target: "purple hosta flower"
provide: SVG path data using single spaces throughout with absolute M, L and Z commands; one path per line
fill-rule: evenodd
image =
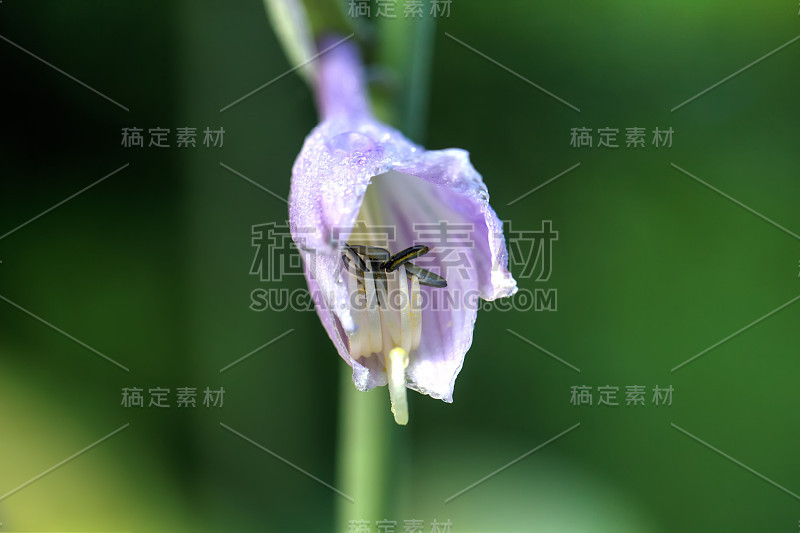
M 470 346 L 480 298 L 490 300 L 515 294 L 517 284 L 507 270 L 508 259 L 501 223 L 488 202 L 488 193 L 481 177 L 470 164 L 467 152 L 459 149 L 428 151 L 404 138 L 399 132 L 375 120 L 369 111 L 361 65 L 355 46 L 344 42 L 322 55 L 316 79 L 318 104 L 323 121 L 309 134 L 293 168 L 290 204 L 290 228 L 304 261 L 306 276 L 320 319 L 342 358 L 353 368 L 353 380 L 359 391 L 388 384 L 395 419 L 400 425 L 408 422 L 406 387 L 451 403 L 455 380 Z M 386 262 L 380 247 L 392 254 L 418 244 L 416 256 L 424 245 L 430 246 L 430 252 L 405 264 L 396 259 L 392 273 Z M 454 230 L 461 234 L 457 247 L 452 244 Z M 439 275 L 447 280 L 447 287 L 441 287 Z

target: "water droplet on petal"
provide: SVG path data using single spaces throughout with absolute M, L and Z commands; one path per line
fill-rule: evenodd
M 372 139 L 361 133 L 351 131 L 339 134 L 329 139 L 326 143 L 327 148 L 333 155 L 344 156 L 350 156 L 356 154 L 361 154 L 375 150 L 376 146 Z

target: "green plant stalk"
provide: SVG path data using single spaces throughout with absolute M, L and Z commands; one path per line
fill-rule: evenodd
M 359 392 L 352 383 L 352 371 L 348 365 L 341 365 L 339 403 L 340 409 L 337 470 L 338 488 L 353 498 L 354 503 L 339 497 L 334 531 L 348 531 L 348 523 L 353 520 L 367 520 L 373 525 L 378 520 L 391 517 L 393 512 L 391 502 L 394 490 L 391 483 L 394 466 L 392 462 L 391 427 L 394 423 L 389 408 L 388 396 L 383 386 L 368 392 Z
M 406 19 L 399 8 L 395 18 L 382 17 L 378 20 L 379 30 L 378 34 L 379 46 L 378 61 L 381 67 L 389 71 L 393 82 L 389 105 L 390 113 L 385 119 L 413 140 L 420 143 L 424 142 L 424 134 L 426 127 L 429 102 L 429 91 L 433 53 L 435 25 L 436 19 L 430 15 L 430 0 L 424 2 L 422 17 Z
M 337 476 L 339 488 L 352 497 L 354 503 L 340 497 L 337 507 L 335 531 L 348 531 L 348 523 L 353 520 L 367 520 L 372 528 L 376 520 L 397 518 L 404 492 L 399 485 L 406 477 L 408 428 L 396 426 L 389 408 L 389 400 L 386 388 L 380 387 L 369 392 L 359 392 L 353 385 L 351 367 L 342 365 L 340 380 Z M 405 19 L 401 11 L 395 19 L 378 19 L 379 66 L 389 71 L 395 83 L 390 93 L 372 92 L 374 109 L 379 118 L 397 127 L 415 141 L 422 143 L 427 120 L 428 99 L 435 19 L 429 15 L 430 4 L 426 0 L 423 18 Z M 367 217 L 369 208 L 361 212 Z M 369 204 L 370 200 L 367 195 L 364 203 Z

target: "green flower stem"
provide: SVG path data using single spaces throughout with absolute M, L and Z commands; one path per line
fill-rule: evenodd
M 398 447 L 394 437 L 396 429 L 389 407 L 389 399 L 385 387 L 380 387 L 368 392 L 360 392 L 353 386 L 351 368 L 342 364 L 339 404 L 340 408 L 337 472 L 338 488 L 353 498 L 354 503 L 342 498 L 338 499 L 335 531 L 348 531 L 348 523 L 353 520 L 365 520 L 374 525 L 375 521 L 396 516 L 399 475 Z
M 430 15 L 430 0 L 425 0 L 423 8 L 423 16 L 405 18 L 402 9 L 398 9 L 395 18 L 382 17 L 377 20 L 379 27 L 378 35 L 379 43 L 378 64 L 392 73 L 393 90 L 390 96 L 390 115 L 382 118 L 397 127 L 413 140 L 422 143 L 426 126 L 429 101 L 429 91 L 436 19 Z

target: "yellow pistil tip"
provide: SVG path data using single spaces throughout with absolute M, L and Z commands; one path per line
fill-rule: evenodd
M 407 351 L 400 347 L 395 347 L 389 353 L 386 361 L 387 365 L 388 382 L 391 404 L 391 410 L 394 416 L 396 423 L 400 425 L 407 425 L 409 416 L 408 411 L 405 371 L 408 365 L 409 360 Z

